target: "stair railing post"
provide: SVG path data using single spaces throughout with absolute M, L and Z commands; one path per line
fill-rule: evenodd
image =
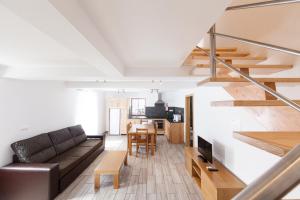
M 216 62 L 215 58 L 216 54 L 216 44 L 215 29 L 215 25 L 214 25 L 210 28 L 209 32 L 210 36 L 210 67 L 211 77 L 214 78 L 216 77 Z

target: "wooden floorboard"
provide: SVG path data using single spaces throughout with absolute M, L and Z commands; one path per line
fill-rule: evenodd
M 105 152 L 98 156 L 92 164 L 61 194 L 55 200 L 59 200 L 112 200 L 176 200 L 180 199 L 185 200 L 199 200 L 203 199 L 201 193 L 193 179 L 188 174 L 185 168 L 184 161 L 184 146 L 176 144 L 169 144 L 164 136 L 158 136 L 158 147 L 155 156 L 146 157 L 144 148 L 140 150 L 143 152 L 139 154 L 139 157 L 135 157 L 135 151 L 132 156 L 128 156 L 128 166 L 122 167 L 120 178 L 120 188 L 117 190 L 113 189 L 113 176 L 101 176 L 101 186 L 98 191 L 94 191 L 93 178 L 93 172 L 105 154 Z M 108 150 L 127 150 L 127 136 L 108 136 L 105 149 Z

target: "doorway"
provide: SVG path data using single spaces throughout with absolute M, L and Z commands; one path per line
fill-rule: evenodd
M 193 126 L 194 122 L 193 121 L 193 95 L 189 95 L 185 97 L 186 119 L 185 127 L 186 139 L 186 143 L 185 141 L 186 146 L 191 147 L 193 147 L 193 132 L 194 128 Z
M 109 111 L 109 134 L 112 135 L 120 135 L 120 131 L 121 117 L 121 109 L 119 108 L 110 108 Z

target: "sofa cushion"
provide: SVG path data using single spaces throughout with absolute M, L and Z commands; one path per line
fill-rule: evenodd
M 79 164 L 79 163 L 83 161 L 91 154 L 95 151 L 93 147 L 78 147 L 80 146 L 72 148 L 56 157 L 48 161 L 50 163 L 57 163 L 59 164 L 60 176 L 64 176 L 66 174 Z
M 77 146 L 79 147 L 75 147 L 71 149 L 64 153 L 64 155 L 72 157 L 80 157 L 80 160 L 84 160 L 87 157 L 93 152 L 94 152 L 94 149 L 91 147 L 83 147 Z
M 48 163 L 58 163 L 59 165 L 59 173 L 60 177 L 62 177 L 72 170 L 74 168 L 80 163 L 80 157 L 75 157 L 67 156 L 62 154 L 48 161 Z
M 56 149 L 57 154 L 60 154 L 75 146 L 74 140 L 73 139 L 71 133 L 70 133 L 68 128 L 64 128 L 56 131 L 49 132 L 48 134 L 54 145 L 55 151 Z
M 89 139 L 84 142 L 79 144 L 80 147 L 89 147 L 98 148 L 102 146 L 103 142 L 103 140 L 99 139 Z
M 11 143 L 11 147 L 17 156 L 19 161 L 21 162 L 28 163 L 40 163 L 45 162 L 56 156 L 56 152 L 50 139 L 48 135 L 49 134 L 41 134 L 34 137 L 19 141 L 12 144 Z
M 73 138 L 74 142 L 76 145 L 83 142 L 87 140 L 86 134 L 85 133 L 81 126 L 82 125 L 78 125 L 70 127 L 69 126 L 69 130 Z

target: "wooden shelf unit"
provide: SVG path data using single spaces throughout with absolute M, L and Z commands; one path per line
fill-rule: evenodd
M 201 190 L 203 194 L 205 200 L 229 200 L 242 190 L 246 185 L 233 174 L 224 166 L 220 162 L 215 159 L 214 164 L 219 171 L 215 172 L 208 171 L 207 168 L 208 164 L 199 159 L 198 156 L 199 154 L 196 148 L 189 147 L 185 147 L 185 162 L 186 168 L 188 172 L 193 178 Z

